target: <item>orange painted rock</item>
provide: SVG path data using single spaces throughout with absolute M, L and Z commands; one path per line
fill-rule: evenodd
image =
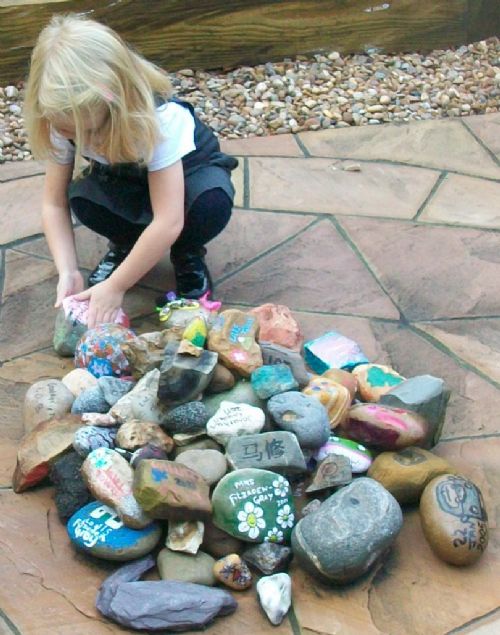
M 216 579 L 224 584 L 234 590 L 244 590 L 248 588 L 252 585 L 252 575 L 246 563 L 236 554 L 230 554 L 214 563 L 213 572 Z
M 355 397 L 358 387 L 357 377 L 350 372 L 340 369 L 331 369 L 324 372 L 321 376 L 322 377 L 333 380 L 333 381 L 346 387 L 349 391 L 351 395 L 351 401 Z
M 261 349 L 256 340 L 259 325 L 256 316 L 237 310 L 226 310 L 219 314 L 209 332 L 208 341 L 208 350 L 218 353 L 220 362 L 230 369 L 234 370 L 243 377 L 249 377 L 253 370 L 263 365 Z
M 343 422 L 347 415 L 352 400 L 349 390 L 344 386 L 324 376 L 314 376 L 302 391 L 305 394 L 313 397 L 319 400 L 320 402 L 327 410 L 331 428 L 333 429 Z
M 172 438 L 165 433 L 157 423 L 133 419 L 124 423 L 119 429 L 117 433 L 115 442 L 118 447 L 132 451 L 149 444 L 159 447 L 168 454 L 174 449 L 174 442 Z
M 468 565 L 477 561 L 485 551 L 488 543 L 488 519 L 481 492 L 475 484 L 466 478 L 447 473 L 434 479 L 427 486 L 422 495 L 420 503 L 420 516 L 424 534 L 429 544 L 438 557 L 451 564 L 458 565 Z
M 259 342 L 270 342 L 298 352 L 300 352 L 303 341 L 303 336 L 299 325 L 293 316 L 289 308 L 283 305 L 278 305 L 270 303 L 266 303 L 249 311 L 249 313 L 257 317 L 259 325 Z
M 345 436 L 360 442 L 385 450 L 395 450 L 414 445 L 419 445 L 426 437 L 428 426 L 425 420 L 416 413 L 397 408 L 392 408 L 370 403 L 352 405 L 345 420 L 341 427 Z
M 362 364 L 353 369 L 352 373 L 356 378 L 358 382 L 358 391 L 362 400 L 369 402 L 377 402 L 384 395 L 397 385 L 406 379 L 400 375 L 390 367 L 376 364 Z

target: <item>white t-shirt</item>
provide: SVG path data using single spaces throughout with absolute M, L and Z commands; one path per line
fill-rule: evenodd
M 175 102 L 168 102 L 156 108 L 156 115 L 161 138 L 155 147 L 151 160 L 147 165 L 148 171 L 156 171 L 172 165 L 195 149 L 194 136 L 195 123 L 191 112 L 186 108 Z M 51 141 L 55 151 L 55 159 L 57 163 L 64 164 L 72 163 L 75 155 L 75 148 L 68 140 L 54 130 L 51 130 Z M 84 147 L 83 152 L 84 156 L 104 164 L 110 163 L 103 157 L 98 155 L 89 148 Z

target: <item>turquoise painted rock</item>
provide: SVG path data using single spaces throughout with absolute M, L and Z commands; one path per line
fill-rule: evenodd
M 353 473 L 361 473 L 366 472 L 372 463 L 372 454 L 367 448 L 355 441 L 335 436 L 331 436 L 325 444 L 315 452 L 314 457 L 317 461 L 322 461 L 327 455 L 338 455 L 347 457 L 351 465 L 351 469 Z
M 296 517 L 290 483 L 282 476 L 270 471 L 250 468 L 235 471 L 227 475 L 218 483 L 212 495 L 213 521 L 216 526 L 231 535 L 243 541 L 259 543 L 270 541 L 280 543 L 289 541 Z
M 280 393 L 297 389 L 299 386 L 292 373 L 288 365 L 284 364 L 275 364 L 273 365 L 263 365 L 252 372 L 251 377 L 251 383 L 254 390 L 258 397 L 262 399 L 267 399 Z
M 265 407 L 265 401 L 259 398 L 256 394 L 250 382 L 243 380 L 241 380 L 236 383 L 232 389 L 205 397 L 202 400 L 206 407 L 208 418 L 212 417 L 218 409 L 220 405 L 223 401 L 228 401 L 234 403 L 245 403 L 256 407 L 263 408 Z
M 360 364 L 352 372 L 358 382 L 358 390 L 361 400 L 368 402 L 378 402 L 382 396 L 406 379 L 390 367 L 376 364 Z
M 322 374 L 331 368 L 351 370 L 360 364 L 368 363 L 369 360 L 365 356 L 357 343 L 338 333 L 331 331 L 318 338 L 305 343 L 304 348 L 304 354 L 307 365 L 317 374 Z
M 233 469 L 253 468 L 264 469 L 284 474 L 302 473 L 307 471 L 305 459 L 296 437 L 293 433 L 285 431 L 272 431 L 264 433 L 235 437 L 229 440 L 226 449 L 227 460 Z
M 138 558 L 150 552 L 157 544 L 161 535 L 161 528 L 158 523 L 152 523 L 142 529 L 134 529 L 126 527 L 113 509 L 99 501 L 95 501 L 85 506 L 72 515 L 67 524 L 67 530 L 70 540 L 77 549 L 96 557 L 109 560 L 120 561 L 125 561 Z
M 286 364 L 290 369 L 299 386 L 305 386 L 309 380 L 309 375 L 306 368 L 304 360 L 300 353 L 280 345 L 267 342 L 260 342 L 264 365 L 282 364 Z

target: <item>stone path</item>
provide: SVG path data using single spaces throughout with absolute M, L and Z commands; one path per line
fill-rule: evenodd
M 427 372 L 444 378 L 453 392 L 441 441 L 436 450 L 482 487 L 490 517 L 491 543 L 483 560 L 463 571 L 436 560 L 423 538 L 416 508 L 406 511 L 404 527 L 387 561 L 367 577 L 349 588 L 328 589 L 294 568 L 294 610 L 280 628 L 271 628 L 258 608 L 253 591 L 238 595 L 240 609 L 231 617 L 217 622 L 209 631 L 214 634 L 391 635 L 495 634 L 500 632 L 500 529 L 500 199 L 500 114 L 463 119 L 333 130 L 226 142 L 225 147 L 242 158 L 237 176 L 237 207 L 227 231 L 213 243 L 209 256 L 219 298 L 226 304 L 248 307 L 270 301 L 285 304 L 294 310 L 308 338 L 333 328 L 358 341 L 371 360 L 391 364 L 406 377 Z M 51 350 L 56 277 L 40 227 L 39 208 L 42 168 L 34 162 L 0 166 L 1 305 L 0 322 L 0 633 L 30 635 L 96 635 L 125 632 L 99 618 L 93 607 L 97 587 L 110 568 L 99 562 L 90 563 L 72 551 L 54 509 L 50 487 L 15 496 L 9 486 L 17 444 L 23 433 L 22 404 L 28 385 L 41 378 L 61 376 L 71 368 L 71 361 L 58 359 Z M 157 326 L 151 309 L 158 290 L 172 288 L 172 275 L 166 259 L 131 292 L 126 306 L 139 330 L 153 330 Z M 103 252 L 106 244 L 80 226 L 76 230 L 81 266 L 89 271 Z M 361 171 L 344 170 L 356 162 Z

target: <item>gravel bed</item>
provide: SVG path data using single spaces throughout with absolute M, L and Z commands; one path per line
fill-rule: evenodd
M 210 72 L 185 69 L 171 75 L 177 95 L 194 104 L 200 117 L 222 138 L 235 138 L 364 125 L 376 125 L 392 121 L 402 122 L 498 112 L 500 103 L 500 40 L 495 37 L 454 49 L 436 50 L 426 55 L 417 53 L 389 55 L 372 50 L 362 54 L 342 55 L 336 51 L 250 67 L 246 65 L 227 72 Z M 22 119 L 23 84 L 0 88 L 0 162 L 32 159 Z

